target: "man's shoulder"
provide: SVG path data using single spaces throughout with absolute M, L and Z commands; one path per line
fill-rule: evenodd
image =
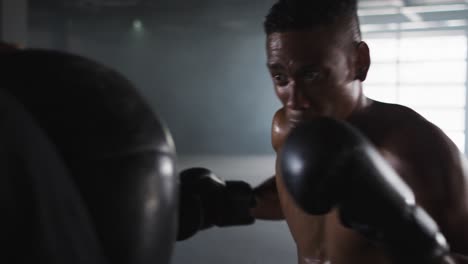
M 382 115 L 388 116 L 385 119 L 392 128 L 389 130 L 392 132 L 389 138 L 399 141 L 405 142 L 406 146 L 414 144 L 423 144 L 426 146 L 434 145 L 449 147 L 456 146 L 449 139 L 442 129 L 411 108 L 402 105 L 394 104 L 386 104 L 380 103 Z M 388 142 L 394 144 L 397 142 Z M 422 145 L 417 147 L 423 147 Z
M 372 120 L 375 125 L 378 126 L 386 127 L 385 131 L 389 132 L 389 137 L 397 136 L 403 134 L 406 138 L 411 135 L 419 137 L 424 136 L 437 137 L 443 135 L 442 130 L 413 109 L 409 107 L 397 104 L 377 102 L 373 102 L 367 110 L 369 116 L 368 121 Z
M 395 127 L 381 148 L 378 148 L 384 157 L 414 192 L 418 202 L 436 221 L 443 231 L 452 247 L 463 254 L 467 254 L 468 232 L 460 232 L 460 228 L 468 219 L 467 201 L 468 173 L 468 165 L 465 157 L 456 146 L 440 128 L 410 108 L 398 105 L 382 104 L 383 111 L 394 115 L 391 119 L 394 123 Z
M 391 155 L 397 157 L 402 161 L 406 161 L 417 166 L 425 166 L 430 167 L 431 163 L 441 166 L 445 163 L 450 163 L 459 158 L 459 151 L 456 146 L 440 128 L 412 109 L 408 107 L 400 105 L 383 103 L 378 102 L 370 106 L 368 122 L 372 123 L 372 129 L 366 129 L 372 132 L 364 132 L 371 139 L 378 149 Z
M 374 101 L 368 106 L 368 111 L 373 114 L 377 115 L 386 120 L 391 120 L 395 122 L 404 123 L 414 121 L 426 121 L 423 117 L 411 108 L 403 105 L 397 104 Z
M 434 125 L 411 108 L 401 105 L 373 101 L 370 105 L 351 118 L 350 123 L 356 127 L 366 136 L 371 140 L 371 142 L 379 148 L 384 148 L 387 146 L 394 146 L 400 142 L 413 136 L 419 138 L 420 136 L 434 133 L 428 133 L 429 130 L 437 129 Z

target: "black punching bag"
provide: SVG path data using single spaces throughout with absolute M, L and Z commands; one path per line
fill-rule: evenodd
M 97 243 L 102 250 L 109 263 L 130 264 L 169 264 L 176 235 L 178 189 L 175 171 L 175 149 L 169 132 L 131 83 L 116 71 L 93 61 L 79 56 L 54 51 L 34 50 L 24 50 L 1 55 L 0 66 L 2 89 L 23 106 L 54 147 L 69 173 L 74 187 L 90 220 L 91 228 L 96 234 Z M 49 217 L 55 217 L 59 223 L 62 212 L 57 210 Z M 34 224 L 42 221 L 41 216 L 35 214 Z M 34 243 L 28 237 L 24 237 L 24 243 Z M 29 245 L 38 248 L 46 248 L 48 245 Z M 66 247 L 68 241 L 58 241 Z

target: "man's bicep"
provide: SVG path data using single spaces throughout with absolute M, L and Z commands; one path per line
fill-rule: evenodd
M 418 189 L 415 196 L 420 198 L 422 206 L 431 214 L 438 224 L 441 231 L 446 238 L 453 252 L 467 256 L 468 254 L 468 229 L 465 227 L 468 222 L 468 194 L 467 190 L 468 176 L 468 168 L 465 157 L 458 150 L 454 145 L 449 143 L 434 148 L 434 151 L 439 151 L 432 158 L 428 158 L 428 161 L 423 169 L 428 176 L 433 182 L 427 185 L 427 189 Z
M 383 155 L 415 194 L 417 203 L 426 210 L 437 223 L 442 232 L 455 252 L 464 255 L 468 255 L 468 233 L 464 227 L 468 221 L 468 198 L 467 191 L 468 167 L 465 159 L 453 143 L 440 130 L 428 128 L 431 133 L 423 133 L 412 138 L 410 133 L 403 139 L 395 144 L 396 148 L 390 148 L 390 155 Z
M 451 247 L 453 252 L 463 255 L 468 256 L 468 228 L 466 228 L 468 221 L 468 164 L 465 156 L 460 153 L 458 162 L 454 166 L 453 170 L 448 180 L 451 187 L 448 202 L 444 207 L 444 222 L 441 228 L 445 234 Z
M 456 264 L 468 264 L 468 258 L 467 256 L 454 253 L 450 256 L 454 259 Z
M 465 212 L 456 212 L 450 211 L 452 212 L 447 212 L 447 219 L 445 225 L 441 227 L 442 231 L 446 237 L 451 249 L 453 253 L 462 255 L 468 258 L 468 229 L 465 227 L 468 222 L 468 214 Z

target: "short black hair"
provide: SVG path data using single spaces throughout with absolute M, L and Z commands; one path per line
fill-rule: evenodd
M 344 27 L 351 32 L 354 40 L 358 41 L 362 38 L 359 26 L 359 19 L 357 13 L 357 0 L 280 0 L 272 6 L 268 13 L 264 22 L 264 29 L 266 34 L 269 35 L 273 33 L 293 31 L 305 31 L 316 28 L 319 26 L 325 26 L 334 25 L 341 22 Z

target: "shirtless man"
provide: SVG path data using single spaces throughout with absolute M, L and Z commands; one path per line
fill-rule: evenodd
M 362 86 L 370 66 L 369 48 L 361 39 L 356 0 L 289 0 L 279 0 L 269 11 L 264 26 L 267 37 L 267 65 L 274 84 L 274 89 L 283 106 L 274 116 L 272 127 L 272 146 L 278 154 L 288 133 L 299 123 L 320 116 L 324 116 L 346 121 L 360 130 L 374 145 L 383 157 L 412 189 L 418 202 L 434 219 L 447 239 L 453 253 L 459 263 L 468 263 L 462 255 L 468 255 L 468 180 L 468 173 L 463 169 L 464 159 L 454 144 L 441 130 L 407 107 L 374 101 L 364 96 Z M 308 215 L 295 204 L 286 189 L 277 164 L 276 176 L 258 188 L 257 207 L 253 212 L 257 218 L 278 219 L 284 216 L 297 246 L 299 264 L 318 263 L 345 264 L 391 263 L 389 257 L 379 248 L 359 234 L 342 226 L 335 210 L 323 216 Z

